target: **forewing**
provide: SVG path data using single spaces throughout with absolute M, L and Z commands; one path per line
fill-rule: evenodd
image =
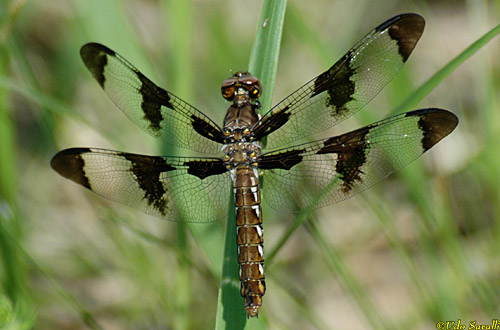
M 344 200 L 374 185 L 392 173 L 402 168 L 417 158 L 453 131 L 458 123 L 457 117 L 449 111 L 437 109 L 423 109 L 398 115 L 342 135 L 264 154 L 259 163 L 259 167 L 263 172 L 264 179 L 263 198 L 272 208 L 284 212 L 295 212 L 324 206 Z
M 230 193 L 231 180 L 223 163 L 220 159 L 212 158 L 197 158 L 145 156 L 109 150 L 90 148 L 75 148 L 64 150 L 55 155 L 51 162 L 51 167 L 61 175 L 108 199 L 136 208 L 148 214 L 172 221 L 203 222 L 211 222 L 223 219 L 227 212 Z
M 301 87 L 279 103 L 267 113 L 255 127 L 254 135 L 257 140 L 269 134 L 267 141 L 267 149 L 270 150 L 287 145 L 297 139 L 333 126 L 358 111 L 377 95 L 384 86 L 391 81 L 400 70 L 413 50 L 423 31 L 425 22 L 421 16 L 414 14 L 402 14 L 388 20 L 373 30 L 360 41 L 329 69 Z
M 82 47 L 80 53 L 85 64 L 94 77 L 109 97 L 127 116 L 132 122 L 153 136 L 165 143 L 205 153 L 218 153 L 223 142 L 221 129 L 211 120 L 198 110 L 179 98 L 156 85 L 120 55 L 105 46 L 95 43 L 89 43 Z

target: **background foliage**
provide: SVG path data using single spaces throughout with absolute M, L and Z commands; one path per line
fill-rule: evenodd
M 0 5 L 0 279 L 0 326 L 12 329 L 73 329 L 94 328 L 117 329 L 210 328 L 214 324 L 222 260 L 224 223 L 191 226 L 189 231 L 102 199 L 58 176 L 49 166 L 50 158 L 60 149 L 76 146 L 92 146 L 148 154 L 159 153 L 155 141 L 135 128 L 111 103 L 86 70 L 78 55 L 79 48 L 88 41 L 98 41 L 121 53 L 153 80 L 221 122 L 227 107 L 219 94 L 220 84 L 231 72 L 246 69 L 260 11 L 260 1 L 202 0 L 193 1 L 113 0 L 28 1 L 4 0 Z M 265 207 L 266 250 L 274 255 L 267 265 L 268 288 L 261 316 L 268 327 L 288 329 L 433 328 L 438 320 L 489 323 L 499 315 L 500 277 L 500 185 L 499 40 L 494 39 L 451 74 L 417 106 L 451 109 L 461 119 L 457 130 L 427 154 L 381 184 L 348 201 L 319 210 L 277 250 L 273 249 L 291 226 L 296 215 L 278 214 Z M 460 52 L 500 22 L 500 1 L 313 1 L 289 0 L 274 96 L 275 102 L 332 64 L 363 35 L 389 17 L 402 12 L 417 12 L 427 19 L 426 31 L 403 71 L 367 108 L 323 136 L 340 133 L 388 117 L 407 96 Z

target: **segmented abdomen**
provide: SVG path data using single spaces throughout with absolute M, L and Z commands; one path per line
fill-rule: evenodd
M 261 206 L 259 182 L 257 174 L 251 167 L 244 166 L 236 168 L 236 173 L 233 187 L 234 191 L 236 211 L 237 239 L 238 251 L 239 273 L 241 284 L 241 294 L 245 299 L 245 307 L 248 316 L 253 317 L 258 316 L 259 311 L 262 304 L 262 297 L 265 293 L 264 257 L 263 248 L 263 234 L 261 212 Z

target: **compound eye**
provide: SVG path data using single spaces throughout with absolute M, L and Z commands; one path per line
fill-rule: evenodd
M 233 86 L 229 86 L 225 87 L 222 87 L 221 90 L 222 95 L 226 100 L 231 101 L 234 99 L 235 89 L 235 87 Z
M 255 87 L 257 86 L 252 86 L 251 90 L 250 92 L 252 97 L 257 98 L 261 97 L 260 96 L 260 92 L 259 88 Z

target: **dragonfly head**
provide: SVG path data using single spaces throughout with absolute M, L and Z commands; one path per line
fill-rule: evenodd
M 249 72 L 236 72 L 234 75 L 226 79 L 222 84 L 221 91 L 222 95 L 225 99 L 229 101 L 233 101 L 240 98 L 248 98 L 253 101 L 259 98 L 261 94 L 262 90 L 262 86 L 259 80 Z

